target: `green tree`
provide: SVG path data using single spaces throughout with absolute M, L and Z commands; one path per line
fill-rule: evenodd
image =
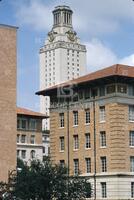
M 32 161 L 30 166 L 26 165 L 22 161 L 18 161 L 18 167 L 21 168 L 21 171 L 19 170 L 16 177 L 16 181 L 13 188 L 12 195 L 19 199 L 24 200 L 54 200 L 52 199 L 59 200 L 76 200 L 83 199 L 88 196 L 88 198 L 91 194 L 91 186 L 87 179 L 85 177 L 77 176 L 70 176 L 69 178 L 67 174 L 68 170 L 66 167 L 62 167 L 61 165 L 53 165 L 49 159 L 47 159 L 43 162 L 38 161 L 40 160 L 36 160 Z

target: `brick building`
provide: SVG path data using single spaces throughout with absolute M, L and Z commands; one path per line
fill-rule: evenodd
M 122 65 L 115 65 L 110 67 L 109 67 L 65 83 L 37 92 L 38 95 L 49 96 L 51 100 L 50 117 L 50 146 L 51 158 L 56 163 L 66 164 L 69 168 L 69 172 L 74 175 L 79 173 L 85 176 L 88 176 L 93 186 L 93 199 L 129 199 L 134 198 L 134 67 Z
M 42 161 L 43 155 L 43 151 L 42 132 L 42 120 L 46 118 L 48 118 L 43 114 L 26 109 L 22 108 L 17 108 L 17 156 L 23 160 L 24 161 L 28 162 L 35 158 L 36 159 L 38 159 Z
M 16 40 L 17 28 L 12 26 L 4 25 L 0 24 L 0 181 L 6 181 L 8 177 L 8 172 L 16 168 L 16 134 L 12 134 L 12 133 L 16 133 L 16 56 Z

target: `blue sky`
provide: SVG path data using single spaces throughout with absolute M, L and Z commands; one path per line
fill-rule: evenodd
M 76 31 L 82 42 L 87 45 L 87 67 L 89 72 L 91 72 L 116 63 L 121 63 L 134 66 L 134 2 L 131 0 L 84 0 L 85 1 L 77 0 L 2 0 L 0 3 L 0 23 L 5 24 L 14 25 L 19 27 L 18 34 L 18 54 L 17 61 L 18 59 L 17 68 L 17 105 L 35 110 L 39 110 L 39 97 L 35 95 L 35 92 L 39 90 L 39 49 L 44 43 L 48 31 L 50 31 L 52 26 L 52 11 L 56 5 L 63 4 L 69 5 L 74 12 L 73 17 L 73 24 Z

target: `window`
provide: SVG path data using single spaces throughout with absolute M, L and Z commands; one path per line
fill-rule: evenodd
M 130 105 L 129 108 L 129 121 L 134 121 L 134 105 Z
M 43 155 L 46 151 L 45 147 L 44 146 L 43 149 Z
M 107 193 L 106 182 L 101 182 L 101 186 L 102 198 L 107 198 Z
M 129 144 L 130 146 L 134 146 L 134 131 L 130 131 L 129 136 Z
M 86 164 L 86 173 L 91 173 L 91 158 L 85 158 Z
M 79 92 L 79 99 L 83 99 L 83 91 L 81 89 Z
M 64 160 L 60 160 L 60 165 L 63 167 L 65 167 L 65 161 Z
M 107 132 L 103 131 L 101 132 L 100 133 L 100 146 L 102 147 L 106 147 L 106 133 Z
M 31 154 L 30 152 L 31 155 L 31 159 L 34 159 L 35 157 L 35 150 L 31 150 Z
M 85 109 L 86 120 L 86 124 L 89 124 L 90 122 L 90 110 L 88 108 L 86 111 Z
M 107 164 L 106 157 L 101 157 L 101 170 L 102 172 L 106 172 L 107 170 Z
M 25 129 L 23 130 L 27 129 L 27 120 L 25 119 L 17 119 L 17 128 L 20 129 Z
M 91 91 L 91 96 L 93 97 L 97 97 L 98 95 L 98 89 L 97 88 L 93 88 Z
M 31 135 L 30 139 L 30 143 L 33 144 L 35 143 L 35 135 Z
M 74 125 L 78 125 L 78 111 L 73 111 L 73 120 L 74 118 L 73 122 L 74 120 Z
M 133 172 L 134 172 L 134 156 L 131 156 L 130 159 L 130 171 Z
M 129 85 L 128 90 L 128 92 L 130 96 L 134 96 L 134 85 Z
M 79 149 L 79 140 L 78 135 L 75 135 L 73 136 L 74 140 L 74 148 L 75 150 Z
M 90 133 L 86 133 L 85 136 L 85 148 L 90 148 L 91 147 L 90 142 Z
M 74 159 L 74 175 L 78 175 L 79 173 L 79 160 L 78 159 Z
M 26 150 L 22 150 L 21 153 L 22 160 L 23 159 L 27 158 L 26 157 Z
M 17 134 L 17 143 L 21 142 L 20 141 L 20 136 L 21 135 Z
M 21 135 L 21 143 L 26 143 L 26 135 Z
M 64 113 L 60 113 L 59 115 L 60 119 L 60 127 L 64 127 Z
M 127 86 L 122 84 L 118 84 L 120 85 L 117 85 L 117 92 L 122 93 L 127 93 Z
M 109 87 L 108 85 L 106 89 L 107 93 L 108 94 L 115 93 L 116 89 L 116 86 L 114 85 L 109 85 Z
M 105 96 L 105 87 L 103 86 L 99 88 L 99 95 L 101 96 Z
M 131 198 L 134 198 L 134 182 L 131 182 Z
M 64 145 L 64 137 L 60 137 L 60 151 L 64 151 L 65 146 Z
M 85 99 L 89 99 L 90 97 L 90 89 L 88 87 L 86 90 L 85 88 L 84 96 L 85 94 Z
M 17 129 L 21 128 L 20 127 L 20 121 L 21 120 L 17 119 Z
M 21 127 L 22 129 L 26 129 L 27 127 L 27 121 L 24 119 L 22 119 L 21 122 Z
M 34 119 L 30 119 L 30 123 L 29 127 L 30 125 L 30 130 L 36 130 L 36 120 Z
M 105 122 L 105 116 L 106 118 L 105 111 L 105 106 L 100 106 L 100 122 Z

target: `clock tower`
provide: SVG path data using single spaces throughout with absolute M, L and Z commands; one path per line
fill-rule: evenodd
M 67 6 L 63 5 L 64 6 L 57 6 L 53 11 L 53 25 L 52 29 L 49 33 L 44 45 L 40 50 L 40 90 L 44 89 L 63 82 L 76 78 L 85 74 L 86 72 L 86 47 L 80 43 L 80 39 L 78 37 L 76 32 L 74 31 L 72 23 L 72 19 L 73 11 L 69 8 L 71 7 Z M 50 104 L 49 97 L 41 97 L 40 102 L 40 111 L 44 113 L 49 115 L 49 106 Z M 43 128 L 45 129 L 49 129 L 49 120 L 47 119 L 44 124 Z

